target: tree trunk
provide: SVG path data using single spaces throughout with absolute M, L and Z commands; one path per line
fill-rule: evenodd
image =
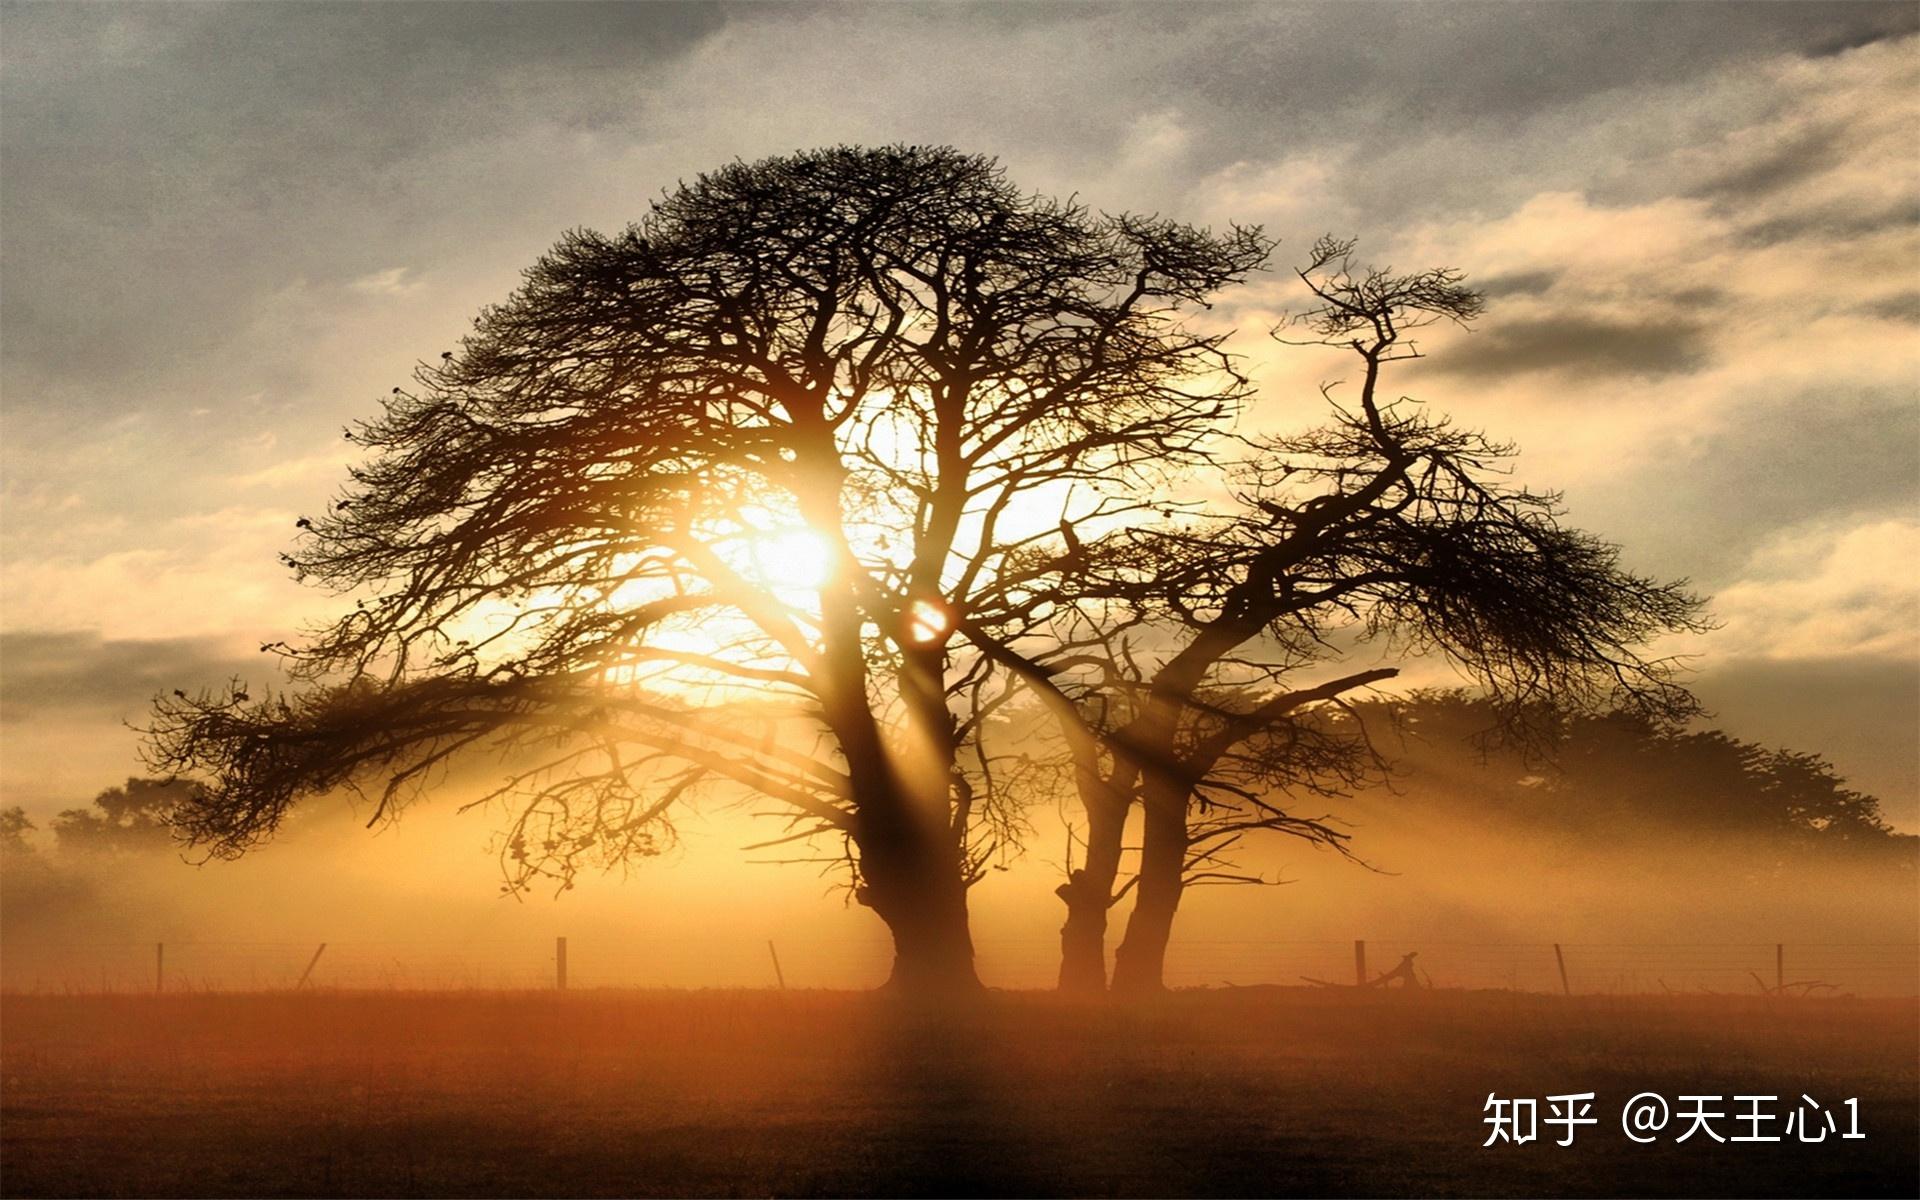
M 1098 794 L 1083 788 L 1082 801 L 1088 820 L 1086 839 L 1086 860 L 1057 891 L 1067 906 L 1067 919 L 1061 930 L 1062 956 L 1058 981 L 1060 991 L 1079 994 L 1103 994 L 1107 986 L 1105 944 L 1108 920 L 1121 854 L 1127 806 L 1125 797 L 1115 797 L 1106 780 L 1101 782 Z
M 964 893 L 954 896 L 932 894 L 912 897 L 881 912 L 893 935 L 895 955 L 886 989 L 910 996 L 947 996 L 977 992 L 983 989 L 976 972 Z
M 1187 831 L 1187 788 L 1176 784 L 1150 786 L 1144 798 L 1145 815 L 1141 866 L 1134 905 L 1122 943 L 1117 948 L 1113 983 L 1114 991 L 1134 996 L 1163 991 L 1165 957 L 1173 922 L 1183 889 L 1188 838 Z
M 939 829 L 914 821 L 909 813 L 899 812 L 902 821 L 873 821 L 871 812 L 858 839 L 863 885 L 858 896 L 887 924 L 894 940 L 895 957 L 887 988 L 907 995 L 930 996 L 975 992 L 982 988 L 975 970 L 967 907 L 967 890 L 958 859 L 958 848 Z

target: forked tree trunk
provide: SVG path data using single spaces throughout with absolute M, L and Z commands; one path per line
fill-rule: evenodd
M 1057 890 L 1067 907 L 1067 919 L 1061 930 L 1062 955 L 1058 981 L 1060 991 L 1079 994 L 1101 994 L 1107 990 L 1105 946 L 1109 912 L 1121 857 L 1126 808 L 1125 798 L 1115 800 L 1103 782 L 1100 794 L 1082 793 L 1083 807 L 1088 819 L 1084 865 L 1070 873 L 1069 880 Z
M 1144 798 L 1145 815 L 1141 863 L 1135 902 L 1122 943 L 1117 948 L 1113 984 L 1115 992 L 1139 996 L 1164 990 L 1165 957 L 1174 918 L 1183 892 L 1187 848 L 1187 792 L 1182 786 L 1150 787 Z

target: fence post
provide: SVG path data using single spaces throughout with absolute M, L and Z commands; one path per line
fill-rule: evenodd
M 1356 986 L 1364 988 L 1367 984 L 1365 940 L 1357 939 L 1354 942 L 1354 958 Z
M 1560 979 L 1563 990 L 1563 995 L 1570 996 L 1571 992 L 1562 947 L 1556 942 L 1553 946 Z
M 1784 993 L 1784 945 L 1776 943 L 1776 993 Z
M 327 942 L 322 941 L 319 945 L 296 984 L 296 990 L 304 987 L 327 946 Z
M 556 990 L 566 990 L 568 985 L 567 976 L 567 938 L 559 935 L 556 939 L 555 955 L 556 985 Z
M 774 942 L 770 939 L 767 943 L 779 989 L 785 990 L 786 986 Z
M 164 989 L 164 942 L 155 942 L 155 988 L 156 994 L 162 993 Z

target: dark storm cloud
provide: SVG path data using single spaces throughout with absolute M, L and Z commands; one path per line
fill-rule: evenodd
M 228 643 L 202 638 L 138 639 L 107 639 L 94 632 L 49 632 L 23 631 L 0 634 L 0 671 L 4 671 L 4 689 L 0 691 L 0 723 L 21 723 L 49 711 L 132 717 L 140 715 L 154 696 L 178 689 L 193 693 L 237 677 L 261 685 L 279 681 L 280 673 L 264 655 L 248 659 L 234 655 Z
M 1494 378 L 1548 371 L 1576 373 L 1584 377 L 1653 378 L 1697 370 L 1709 360 L 1709 333 L 1703 324 L 1677 319 L 1614 321 L 1572 315 L 1502 321 L 1451 346 L 1446 357 L 1426 363 L 1426 370 L 1475 378 Z

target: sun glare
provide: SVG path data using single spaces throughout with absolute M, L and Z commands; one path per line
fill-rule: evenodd
M 911 635 L 913 640 L 924 643 L 934 641 L 947 631 L 949 623 L 947 613 L 934 603 L 925 600 L 915 601 L 911 611 Z
M 824 585 L 831 576 L 833 564 L 832 548 L 827 539 L 811 529 L 787 529 L 756 538 L 751 546 L 755 568 L 770 586 L 816 589 Z

